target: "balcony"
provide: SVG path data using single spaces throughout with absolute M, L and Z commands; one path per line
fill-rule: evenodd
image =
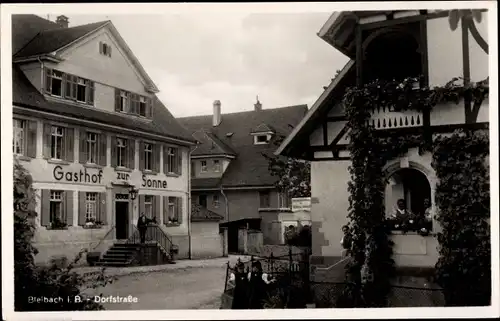
M 419 111 L 411 110 L 404 110 L 396 111 L 388 107 L 381 107 L 372 109 L 370 118 L 367 124 L 373 126 L 377 130 L 416 127 L 423 126 L 423 113 Z

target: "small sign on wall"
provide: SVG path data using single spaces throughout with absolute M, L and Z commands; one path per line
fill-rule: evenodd
M 292 212 L 305 211 L 311 212 L 311 199 L 310 197 L 306 197 L 304 198 L 292 198 L 291 200 L 291 204 Z

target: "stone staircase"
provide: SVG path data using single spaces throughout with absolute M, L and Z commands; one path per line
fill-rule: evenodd
M 135 258 L 139 255 L 140 249 L 140 244 L 128 244 L 124 243 L 122 244 L 116 243 L 108 250 L 96 264 L 98 266 L 121 267 L 134 265 L 133 262 Z

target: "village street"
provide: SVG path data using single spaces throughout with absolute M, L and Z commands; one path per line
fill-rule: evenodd
M 235 263 L 238 257 L 231 256 L 227 258 L 221 258 L 209 260 L 183 260 L 173 265 L 164 266 L 159 271 L 159 267 L 115 268 L 108 268 L 106 274 L 116 275 L 117 280 L 103 288 L 94 290 L 96 295 L 102 293 L 103 297 L 112 296 L 126 297 L 130 295 L 137 298 L 137 303 L 102 303 L 106 310 L 145 310 L 150 309 L 154 310 L 167 309 L 220 309 L 220 297 L 223 292 L 227 261 Z M 132 273 L 127 274 L 127 270 Z M 245 256 L 240 258 L 244 260 Z

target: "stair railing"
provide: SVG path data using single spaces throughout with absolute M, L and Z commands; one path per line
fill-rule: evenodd
M 88 252 L 101 252 L 101 258 L 106 249 L 110 247 L 111 246 L 104 241 L 114 240 L 114 232 L 116 228 L 114 224 L 111 227 L 103 237 L 98 241 L 96 245 L 90 247 L 90 251 Z
M 145 236 L 145 243 L 154 242 L 163 250 L 166 255 L 171 256 L 171 252 L 173 245 L 171 238 L 161 229 L 161 227 L 155 224 L 149 224 L 147 228 Z M 126 244 L 141 244 L 140 232 L 136 225 L 132 225 L 133 234 L 127 239 Z M 131 260 L 132 261 L 137 258 L 138 253 L 137 252 Z

